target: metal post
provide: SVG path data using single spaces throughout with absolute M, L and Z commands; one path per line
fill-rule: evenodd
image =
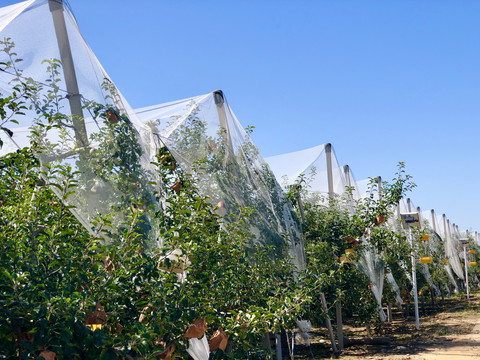
M 353 192 L 358 190 L 359 189 L 354 189 L 352 188 L 352 184 L 350 170 L 349 165 L 344 165 L 343 168 L 345 178 L 346 182 L 346 188 L 348 188 L 348 193 L 347 193 L 349 205 L 350 205 L 350 211 L 353 215 L 355 205 L 354 200 L 354 196 Z
M 438 233 L 436 225 L 436 219 L 434 209 L 431 209 L 432 225 L 433 229 L 435 233 Z
M 227 115 L 226 115 L 224 95 L 221 90 L 217 90 L 213 92 L 215 103 L 216 104 L 221 128 L 222 128 L 222 136 L 224 140 L 225 152 L 226 152 L 225 157 L 225 164 L 227 164 L 233 159 L 234 155 L 233 145 L 231 140 L 228 122 Z
M 332 156 L 332 147 L 330 143 L 325 144 L 326 160 L 327 169 L 328 191 L 328 195 L 329 199 L 333 199 L 334 195 L 333 177 Z M 341 303 L 340 299 L 337 299 L 336 304 L 337 329 L 338 345 L 338 349 L 342 351 L 344 342 L 343 339 L 343 323 L 342 318 Z
M 276 334 L 275 336 L 276 344 L 276 359 L 278 360 L 282 360 L 282 349 L 281 336 L 280 334 Z
M 379 200 L 382 200 L 383 196 L 382 180 L 381 176 L 379 176 L 376 178 L 377 184 L 377 188 L 378 192 Z
M 416 262 L 414 250 L 413 239 L 412 231 L 410 225 L 409 228 L 409 238 L 411 246 L 411 253 L 412 271 L 412 275 L 413 289 L 414 295 L 415 315 L 416 327 L 417 331 L 420 328 L 419 321 L 418 295 L 417 287 L 416 270 Z
M 86 147 L 88 144 L 88 139 L 83 114 L 77 79 L 67 30 L 64 15 L 64 7 L 63 0 L 49 0 L 49 7 L 52 14 L 53 21 L 63 70 L 67 93 L 68 93 L 67 97 L 69 101 L 76 141 L 78 147 Z
M 417 207 L 417 212 L 419 216 L 419 225 L 421 230 L 423 227 L 422 222 L 423 224 L 423 219 L 421 211 L 421 208 L 419 207 Z
M 343 326 L 342 309 L 341 303 L 340 299 L 337 299 L 336 304 L 336 309 L 337 327 L 338 347 L 339 350 L 343 350 L 344 346 Z
M 447 215 L 443 214 L 442 215 L 444 230 L 444 237 L 445 237 L 444 241 L 447 241 L 447 235 L 448 237 L 447 228 L 447 223 L 446 216 Z
M 399 200 L 399 203 L 397 204 L 396 211 L 397 219 L 401 219 L 401 215 L 400 206 L 401 208 L 400 204 L 401 204 Z M 397 223 L 397 228 L 399 232 L 401 228 L 401 224 L 399 223 Z
M 325 145 L 326 158 L 327 172 L 328 190 L 328 194 L 329 198 L 333 198 L 334 194 L 333 178 L 332 157 L 332 148 L 330 142 Z
M 419 327 L 419 320 L 418 297 L 417 285 L 416 272 L 416 263 L 412 231 L 410 225 L 409 228 L 409 235 L 411 247 L 411 251 L 412 273 L 412 277 L 414 297 L 415 312 L 416 324 L 416 328 L 418 331 Z M 410 198 L 407 198 L 407 202 L 408 212 L 412 212 L 411 209 L 411 202 Z
M 303 203 L 301 199 L 300 193 L 299 192 L 297 199 L 297 204 L 299 208 L 300 216 L 301 216 L 302 224 L 305 224 L 306 222 L 306 220 L 304 212 Z M 301 191 L 299 190 L 301 189 L 300 185 L 297 185 L 297 190 Z
M 350 187 L 352 186 L 351 182 L 350 173 L 349 165 L 344 165 L 343 168 L 346 181 L 347 186 Z
M 467 261 L 467 245 L 466 241 L 462 241 L 463 245 L 464 254 L 464 258 L 465 276 L 465 281 L 466 287 L 467 299 L 469 299 L 469 290 L 468 271 L 468 265 L 469 265 Z
M 338 349 L 337 349 L 335 341 L 335 337 L 333 331 L 330 318 L 328 314 L 328 310 L 326 301 L 324 293 L 320 293 L 321 303 L 326 315 L 326 322 L 327 328 L 329 332 L 332 348 L 334 354 L 338 353 Z

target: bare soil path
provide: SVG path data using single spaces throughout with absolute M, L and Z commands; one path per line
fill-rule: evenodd
M 362 359 L 377 360 L 469 360 L 480 359 L 480 294 L 473 294 L 468 302 L 464 297 L 451 298 L 437 304 L 435 309 L 427 308 L 426 315 L 420 318 L 420 330 L 416 330 L 413 318 L 403 319 L 401 314 L 397 314 L 392 323 L 386 325 L 382 335 L 389 337 L 392 342 L 388 345 L 356 345 L 345 348 L 339 358 L 345 360 L 358 360 Z M 307 360 L 333 358 L 326 333 L 323 329 L 314 329 L 311 349 L 307 349 L 299 346 L 295 359 Z M 346 326 L 345 333 L 350 336 L 366 336 L 365 328 Z

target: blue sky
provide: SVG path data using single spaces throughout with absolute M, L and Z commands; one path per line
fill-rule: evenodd
M 418 187 L 410 195 L 415 205 L 442 213 L 463 229 L 480 230 L 478 181 L 480 177 L 478 141 L 480 126 L 480 42 L 479 1 L 406 0 L 323 1 L 319 0 L 178 1 L 69 0 L 85 38 L 106 70 L 133 107 L 141 107 L 206 93 L 218 89 L 224 90 L 230 105 L 243 125 L 255 125 L 253 139 L 264 156 L 303 149 L 327 142 L 332 143 L 341 164 L 349 164 L 357 179 L 380 175 L 385 179 L 392 179 L 398 161 L 404 161 Z M 16 1 L 4 0 L 6 6 Z

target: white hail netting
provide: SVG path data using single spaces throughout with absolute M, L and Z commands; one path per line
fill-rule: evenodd
M 265 159 L 275 175 L 278 182 L 284 186 L 297 184 L 302 175 L 306 182 L 304 186 L 308 192 L 311 201 L 318 203 L 325 202 L 328 196 L 329 190 L 327 166 L 327 148 L 330 144 L 323 144 L 307 149 L 279 155 L 267 157 Z M 333 147 L 331 147 L 332 179 L 333 194 L 341 195 L 345 193 L 345 188 L 346 184 L 343 169 L 339 164 L 334 153 Z
M 210 350 L 208 341 L 206 335 L 204 335 L 201 339 L 195 338 L 193 338 L 189 339 L 189 346 L 187 349 L 187 351 L 191 357 L 195 360 L 208 360 L 209 358 Z
M 449 264 L 444 266 L 445 270 L 450 281 L 453 286 L 454 286 L 455 290 L 454 290 L 457 295 L 460 291 L 457 283 L 455 280 L 455 278 L 452 270 Z
M 410 212 L 407 203 L 404 199 L 401 199 L 398 205 L 394 207 L 393 212 L 393 216 L 389 221 L 389 225 L 393 226 L 397 231 L 406 231 L 402 227 L 400 220 L 401 220 L 401 213 Z M 411 271 L 407 262 L 407 260 L 398 260 L 398 264 L 403 271 L 409 283 L 413 286 L 413 281 Z M 413 295 L 413 287 L 411 292 Z M 412 206 L 410 203 L 410 209 Z
M 416 208 L 419 214 L 420 225 L 422 230 L 427 230 L 430 236 L 429 241 L 421 241 L 419 252 L 420 252 L 420 256 L 427 257 L 431 257 L 436 256 L 437 261 L 441 261 L 444 253 L 444 249 L 442 245 L 442 241 L 438 234 L 434 232 L 431 223 L 431 217 L 428 216 L 428 213 L 424 215 L 420 210 L 420 208 Z M 441 294 L 440 290 L 437 285 L 433 282 L 428 265 L 429 264 L 420 264 L 419 268 L 420 272 L 423 276 L 432 289 L 434 289 L 436 296 L 440 296 Z
M 360 197 L 363 198 L 364 198 L 367 196 L 369 187 L 371 182 L 371 179 L 367 178 L 368 179 L 363 179 L 356 182 L 356 187 Z
M 434 289 L 436 296 L 440 296 L 441 294 L 440 289 L 433 283 L 429 269 L 427 264 L 419 264 L 419 266 L 418 268 L 420 272 L 423 276 L 431 288 Z
M 304 258 L 299 222 L 276 179 L 249 136 L 238 121 L 226 101 L 221 91 L 217 91 L 205 95 L 144 108 L 137 109 L 136 113 L 143 123 L 149 127 L 155 136 L 155 145 L 158 149 L 165 145 L 183 169 L 188 173 L 192 173 L 198 161 L 202 161 L 201 169 L 196 171 L 197 185 L 202 193 L 209 196 L 210 200 L 214 205 L 218 204 L 227 213 L 234 214 L 238 213 L 238 205 L 256 210 L 250 224 L 255 237 L 251 245 L 257 244 L 272 245 L 279 247 L 287 245 L 297 264 L 303 266 Z
M 433 210 L 422 212 L 422 218 L 427 221 L 428 225 L 427 225 L 431 231 L 431 237 L 429 241 L 430 251 L 438 254 L 443 265 L 446 273 L 451 283 L 455 287 L 455 291 L 457 294 L 459 290 L 452 271 L 449 259 L 446 253 L 446 244 L 444 230 L 443 232 L 442 218 L 436 216 Z M 450 291 L 446 283 L 445 285 L 449 293 Z
M 94 233 L 98 230 L 92 222 L 97 215 L 113 214 L 111 231 L 116 231 L 125 214 L 117 209 L 131 208 L 134 197 L 143 201 L 142 225 L 146 239 L 155 239 L 155 224 L 146 207 L 155 204 L 152 187 L 149 182 L 156 179 L 142 135 L 148 139 L 148 129 L 139 122 L 82 37 L 74 17 L 69 8 L 57 0 L 35 0 L 0 9 L 0 40 L 9 39 L 1 45 L 0 62 L 4 71 L 0 72 L 0 91 L 5 97 L 14 91 L 13 87 L 25 81 L 37 87 L 35 100 L 27 104 L 33 106 L 33 110 L 26 111 L 25 115 L 15 117 L 19 124 L 9 123 L 3 125 L 13 132 L 13 136 L 5 132 L 0 132 L 0 138 L 3 142 L 0 157 L 36 142 L 39 146 L 36 154 L 44 164 L 54 165 L 59 164 L 68 165 L 80 173 L 75 195 L 70 196 L 67 202 L 75 207 L 74 214 L 87 229 Z
M 352 196 L 354 200 L 358 200 L 362 198 L 362 195 L 360 191 L 358 182 L 356 180 L 354 175 L 352 171 L 348 165 L 344 165 L 343 168 L 344 168 L 345 185 L 349 187 L 351 191 Z M 347 168 L 348 171 L 345 170 Z
M 406 276 L 406 277 L 410 283 L 411 284 L 413 285 L 413 282 L 412 275 L 408 266 L 407 262 L 404 260 L 399 260 L 398 264 L 403 270 Z M 412 291 L 413 293 L 413 290 Z
M 311 346 L 311 342 L 310 340 L 311 336 L 309 333 L 312 329 L 312 325 L 310 320 L 296 320 L 296 323 L 299 330 L 299 333 L 295 335 L 295 340 L 302 342 L 307 346 Z
M 417 250 L 417 258 L 422 257 L 432 257 L 437 254 L 440 261 L 444 252 L 444 248 L 441 237 L 433 230 L 437 228 L 436 223 L 432 221 L 432 217 L 429 216 L 430 212 L 420 212 L 409 199 L 406 200 L 402 199 L 396 209 L 397 219 L 401 213 L 408 213 L 417 212 L 419 215 L 419 226 L 423 229 L 426 225 L 431 239 L 427 241 L 421 241 Z M 434 290 L 437 296 L 441 295 L 440 289 L 438 287 L 432 280 L 429 268 L 427 264 L 418 264 L 417 269 L 427 282 Z M 402 262 L 400 265 L 404 270 L 410 282 L 412 281 L 406 262 Z
M 448 242 L 447 236 L 448 230 L 446 233 L 446 229 L 447 224 L 445 219 L 445 225 L 444 222 L 444 218 L 441 216 L 437 216 L 434 214 L 430 214 L 429 222 L 435 230 L 437 234 L 441 239 L 443 244 L 444 255 L 448 262 L 444 264 L 444 268 L 449 279 L 451 283 L 455 289 L 455 293 L 459 293 L 459 289 L 452 270 L 451 264 L 456 262 L 456 256 L 450 257 L 447 248 L 447 240 Z
M 400 307 L 403 305 L 403 301 L 401 297 L 401 292 L 399 287 L 397 283 L 392 274 L 390 272 L 386 274 L 386 276 L 387 282 L 390 284 L 392 291 L 394 294 L 397 305 Z
M 460 238 L 452 225 L 448 220 L 444 220 L 445 246 L 445 252 L 448 259 L 451 267 L 456 276 L 462 280 L 465 280 L 462 264 L 460 258 L 460 254 L 462 250 L 460 240 Z
M 365 247 L 360 253 L 359 260 L 354 264 L 370 279 L 371 290 L 377 302 L 377 310 L 379 313 L 381 321 L 386 321 L 387 317 L 382 307 L 382 299 L 384 276 L 384 264 L 382 259 L 377 253 L 376 249 L 372 247 Z
M 379 195 L 379 182 L 382 180 L 378 178 L 370 178 L 368 179 L 362 180 L 363 184 L 363 189 L 359 192 L 362 198 L 372 197 L 374 200 L 378 201 Z M 391 290 L 395 297 L 397 303 L 400 307 L 403 303 L 401 296 L 401 291 L 392 273 L 388 272 L 386 275 L 387 282 L 391 285 Z M 394 215 L 389 218 L 387 223 L 386 223 L 388 227 L 401 231 L 396 215 L 396 206 L 391 209 Z M 407 278 L 411 281 L 410 275 L 408 269 L 406 262 L 400 259 L 400 267 L 405 271 Z

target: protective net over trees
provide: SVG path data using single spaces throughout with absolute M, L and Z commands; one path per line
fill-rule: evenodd
M 308 149 L 267 157 L 266 159 L 277 179 L 283 185 L 291 185 L 296 184 L 301 176 L 305 181 L 305 186 L 311 196 L 316 196 L 323 199 L 331 193 L 341 195 L 345 193 L 345 187 L 347 184 L 344 176 L 343 169 L 339 164 L 336 158 L 335 153 L 331 144 L 323 144 Z
M 106 229 L 112 236 L 119 231 L 118 226 L 126 214 L 121 210 L 134 206 L 142 208 L 141 225 L 146 238 L 151 242 L 156 238 L 156 222 L 149 212 L 156 206 L 154 193 L 155 169 L 151 166 L 146 144 L 141 138 L 149 131 L 137 119 L 84 40 L 69 7 L 56 0 L 32 0 L 0 9 L 0 60 L 3 70 L 0 74 L 0 86 L 4 95 L 10 95 L 23 101 L 22 94 L 29 94 L 24 116 L 15 116 L 16 123 L 1 124 L 9 130 L 1 131 L 0 138 L 3 144 L 0 156 L 34 143 L 35 154 L 42 162 L 40 180 L 47 183 L 59 164 L 71 166 L 73 172 L 78 172 L 75 195 L 69 196 L 65 203 L 75 206 L 72 210 L 81 223 L 95 235 L 104 235 Z M 67 181 L 61 176 L 55 176 L 55 181 L 62 182 Z M 94 220 L 99 216 L 109 215 L 108 219 Z M 133 199 L 139 200 L 141 204 L 134 204 Z M 56 186 L 51 188 L 58 192 Z
M 143 123 L 148 126 L 154 135 L 152 142 L 159 149 L 166 147 L 185 172 L 195 174 L 195 182 L 202 193 L 209 196 L 212 203 L 217 205 L 219 214 L 239 214 L 238 206 L 251 208 L 256 211 L 250 221 L 251 228 L 255 236 L 251 245 L 257 244 L 272 245 L 279 248 L 287 246 L 291 255 L 295 257 L 298 264 L 303 264 L 303 247 L 298 219 L 273 174 L 249 136 L 237 119 L 226 101 L 224 94 L 220 90 L 208 94 L 178 101 L 137 109 L 136 113 Z M 223 218 L 228 221 L 229 215 Z
M 0 74 L 1 94 L 23 100 L 22 94 L 28 92 L 30 99 L 22 116 L 2 121 L 0 157 L 34 143 L 35 154 L 41 161 L 40 181 L 48 183 L 56 165 L 68 165 L 76 173 L 75 194 L 67 197 L 66 202 L 83 225 L 95 235 L 101 234 L 113 239 L 122 230 L 119 226 L 131 208 L 142 213 L 139 223 L 146 240 L 153 246 L 161 244 L 158 234 L 155 213 L 163 206 L 158 194 L 163 194 L 156 167 L 151 164 L 158 156 L 170 152 L 185 172 L 193 171 L 194 165 L 198 170 L 195 174 L 201 193 L 208 195 L 223 215 L 239 214 L 238 206 L 249 206 L 256 211 L 250 226 L 255 235 L 251 245 L 266 244 L 286 249 L 298 264 L 303 264 L 303 250 L 298 223 L 278 184 L 249 137 L 242 128 L 219 92 L 163 106 L 161 117 L 154 111 L 140 110 L 141 122 L 104 70 L 83 38 L 73 15 L 68 6 L 59 0 L 31 0 L 0 9 L 0 61 L 3 65 Z M 54 182 L 66 180 L 56 174 Z

